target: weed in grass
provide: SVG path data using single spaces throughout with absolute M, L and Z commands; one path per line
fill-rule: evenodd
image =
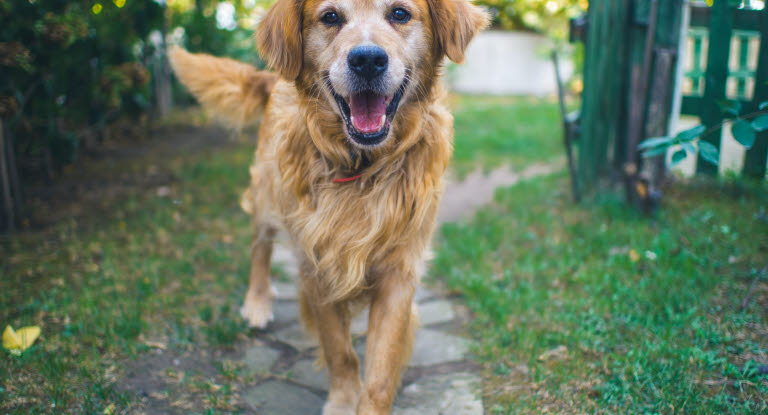
M 204 330 L 207 342 L 214 346 L 218 346 L 233 345 L 238 336 L 246 331 L 246 326 L 240 317 L 233 312 L 230 306 L 225 304 L 221 306 L 218 314 L 205 323 Z

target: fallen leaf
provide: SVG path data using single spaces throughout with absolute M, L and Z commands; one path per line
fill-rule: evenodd
M 145 341 L 144 344 L 149 347 L 163 350 L 167 349 L 167 348 L 166 344 L 161 342 L 155 341 Z
M 23 327 L 16 331 L 9 325 L 6 327 L 2 337 L 4 347 L 12 353 L 19 355 L 33 344 L 40 334 L 41 330 L 39 326 L 33 326 Z
M 538 361 L 545 361 L 557 359 L 561 359 L 565 357 L 568 351 L 567 346 L 561 345 L 556 348 L 545 352 L 538 356 Z

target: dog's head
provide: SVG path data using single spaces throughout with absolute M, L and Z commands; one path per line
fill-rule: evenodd
M 475 34 L 487 25 L 488 15 L 467 0 L 278 0 L 262 21 L 258 30 L 258 45 L 262 57 L 287 80 L 295 80 L 299 91 L 307 96 L 326 100 L 342 118 L 346 134 L 355 145 L 365 148 L 373 148 L 385 142 L 389 136 L 392 124 L 397 122 L 398 108 L 410 101 L 415 101 L 428 92 L 445 56 L 457 63 L 463 62 L 465 48 Z

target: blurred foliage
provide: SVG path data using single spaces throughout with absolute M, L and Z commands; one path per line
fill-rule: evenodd
M 139 59 L 146 48 L 136 48 L 140 40 L 147 38 L 150 32 L 163 24 L 163 9 L 158 3 L 118 0 L 111 2 L 40 0 L 35 1 L 13 0 L 0 4 L 0 70 L 0 117 L 6 120 L 20 156 L 51 158 L 58 163 L 67 163 L 75 158 L 83 130 L 107 122 L 122 112 L 135 117 L 146 109 L 150 74 Z
M 587 0 L 475 0 L 476 4 L 487 7 L 493 19 L 493 25 L 498 28 L 513 30 L 528 30 L 544 34 L 558 40 L 566 39 L 568 33 L 568 19 L 586 11 L 588 4 Z
M 172 82 L 165 67 L 163 52 L 166 43 L 180 43 L 192 51 L 228 56 L 262 66 L 254 49 L 252 34 L 258 18 L 274 0 L 5 0 L 0 2 L 0 117 L 3 121 L 5 134 L 13 143 L 21 172 L 36 171 L 50 173 L 76 159 L 79 149 L 101 142 L 105 133 L 115 121 L 128 118 L 134 125 L 147 114 L 156 114 L 158 84 Z M 537 31 L 563 39 L 567 33 L 567 18 L 585 9 L 586 0 L 476 0 L 477 4 L 487 7 L 493 16 L 496 27 Z M 174 84 L 173 95 L 177 103 L 192 101 L 185 91 Z
M 248 28 L 242 26 L 254 22 L 251 14 L 260 12 L 260 2 L 253 0 L 222 2 L 209 0 L 128 0 L 2 0 L 0 4 L 0 117 L 3 121 L 6 137 L 12 140 L 22 177 L 29 172 L 51 172 L 75 159 L 81 147 L 102 141 L 105 131 L 116 121 L 127 118 L 133 123 L 154 111 L 156 83 L 171 82 L 164 67 L 164 46 L 166 42 L 182 43 L 192 50 L 231 56 L 248 61 L 257 60 Z

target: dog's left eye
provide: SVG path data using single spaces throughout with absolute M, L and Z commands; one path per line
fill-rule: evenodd
M 341 24 L 341 19 L 339 15 L 334 11 L 330 11 L 323 14 L 323 15 L 321 19 L 323 23 L 324 23 L 330 26 L 337 25 Z
M 391 20 L 394 22 L 401 23 L 405 23 L 409 21 L 411 16 L 409 12 L 402 8 L 396 8 L 392 10 L 391 15 Z

